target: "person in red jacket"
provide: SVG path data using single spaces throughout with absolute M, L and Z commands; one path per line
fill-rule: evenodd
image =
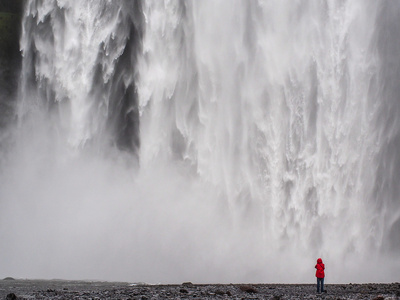
M 323 263 L 321 258 L 319 258 L 317 259 L 317 263 L 315 266 L 316 270 L 317 284 L 317 293 L 319 293 L 320 291 L 320 285 L 321 287 L 321 292 L 325 292 L 324 291 L 324 279 L 325 275 L 324 270 L 325 270 L 325 266 Z

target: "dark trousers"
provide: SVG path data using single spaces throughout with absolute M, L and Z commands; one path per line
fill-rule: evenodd
M 319 294 L 320 290 L 322 292 L 324 292 L 324 278 L 317 278 L 317 291 Z M 320 288 L 321 285 L 321 290 Z

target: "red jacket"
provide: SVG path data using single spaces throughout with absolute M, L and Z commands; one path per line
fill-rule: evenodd
M 319 278 L 324 278 L 325 276 L 324 271 L 325 267 L 323 263 L 321 258 L 318 258 L 317 263 L 315 266 L 316 270 L 316 277 Z

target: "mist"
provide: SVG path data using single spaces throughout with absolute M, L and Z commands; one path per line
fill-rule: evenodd
M 326 265 L 326 283 L 391 282 L 400 275 L 400 208 L 398 199 L 400 116 L 399 82 L 400 64 L 398 57 L 400 26 L 398 4 L 388 1 L 157 1 L 30 1 L 25 3 L 20 42 L 22 65 L 11 118 L 1 130 L 0 141 L 0 277 L 59 279 L 82 279 L 158 283 L 244 283 L 313 283 L 316 258 L 321 257 Z

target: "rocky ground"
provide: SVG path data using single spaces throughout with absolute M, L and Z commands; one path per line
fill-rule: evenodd
M 393 299 L 400 299 L 400 283 L 384 284 L 326 284 L 327 293 L 317 294 L 315 285 L 307 284 L 230 284 L 223 285 L 215 284 L 204 285 L 200 284 L 184 283 L 180 285 L 153 285 L 122 283 L 102 282 L 67 281 L 55 280 L 50 281 L 30 280 L 14 280 L 10 279 L 0 281 L 0 299 L 139 299 L 144 300 L 149 299 L 271 299 L 275 300 L 282 299 L 372 299 L 376 300 Z

